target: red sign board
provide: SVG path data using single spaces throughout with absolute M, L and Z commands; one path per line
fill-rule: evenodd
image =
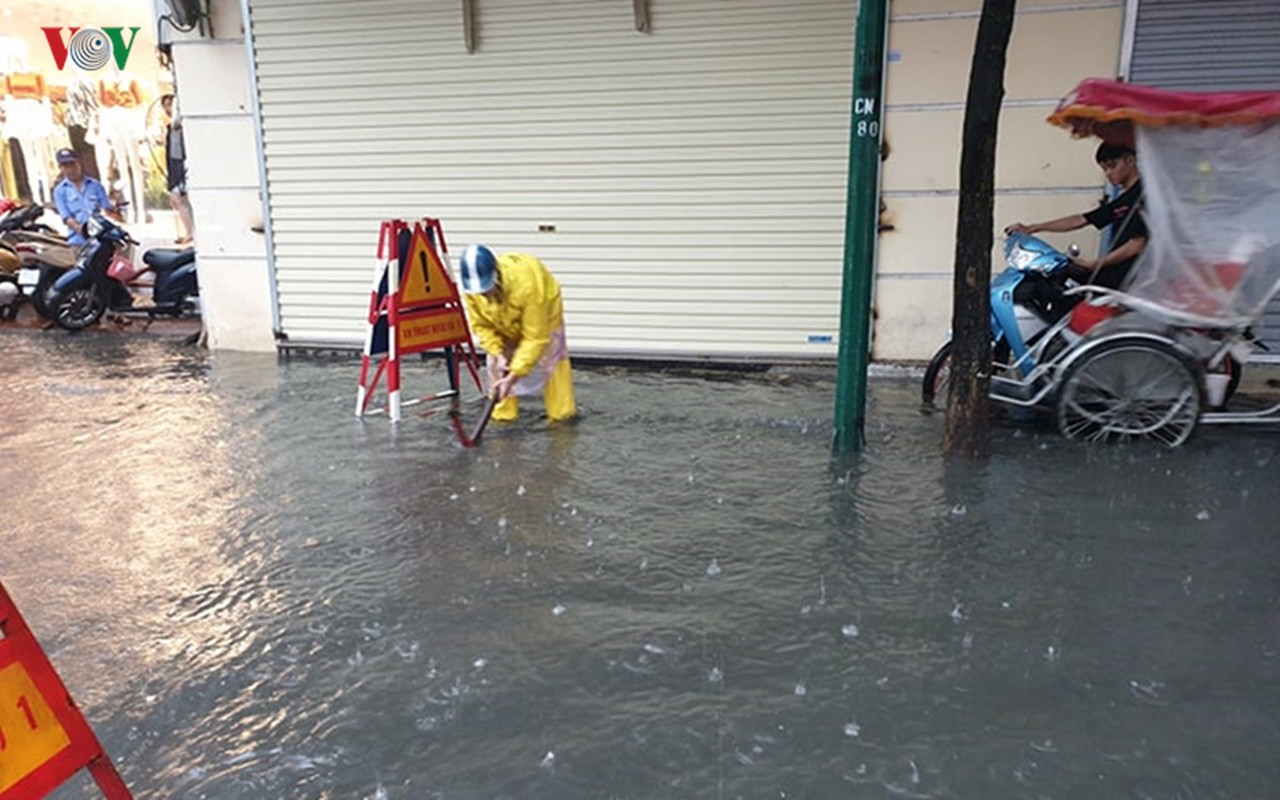
M 131 795 L 6 591 L 0 583 L 0 755 L 0 800 L 38 800 L 48 795 L 82 768 L 88 768 L 107 800 L 133 800 Z
M 401 312 L 398 318 L 400 350 L 401 354 L 407 354 L 440 348 L 469 340 L 469 333 L 462 309 L 457 307 L 430 309 L 419 311 Z

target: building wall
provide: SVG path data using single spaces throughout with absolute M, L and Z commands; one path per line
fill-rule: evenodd
M 981 0 L 895 0 L 891 7 L 884 132 L 888 155 L 883 165 L 882 190 L 886 211 L 883 221 L 894 228 L 881 234 L 875 296 L 876 320 L 872 357 L 881 360 L 919 360 L 927 358 L 946 338 L 950 325 L 961 133 L 971 57 Z M 994 270 L 1002 269 L 1000 230 L 1012 221 L 1035 221 L 1078 212 L 1097 202 L 1104 183 L 1093 161 L 1094 142 L 1072 140 L 1067 132 L 1044 122 L 1058 101 L 1082 78 L 1117 74 L 1124 16 L 1124 0 L 1087 2 L 1020 1 L 1010 44 L 997 151 Z M 1064 247 L 1074 241 L 1087 253 L 1097 248 L 1097 233 L 1088 230 L 1065 234 L 1048 234 L 1045 238 Z
M 239 0 L 211 0 L 213 37 L 171 32 L 173 69 L 185 131 L 189 193 L 196 222 L 196 236 L 204 322 L 210 348 L 249 351 L 274 351 L 272 295 L 264 235 L 252 230 L 263 223 L 263 210 L 250 79 Z
M 838 316 L 854 4 L 807 0 L 801 5 L 703 0 L 680 7 L 654 3 L 652 36 L 632 31 L 629 7 L 521 0 L 480 2 L 477 52 L 464 53 L 460 4 L 425 5 L 396 0 L 371 0 L 360 5 L 247 0 L 255 37 L 275 232 L 277 280 L 269 280 L 259 241 L 243 231 L 249 210 L 249 169 L 204 171 L 192 196 L 222 222 L 213 254 L 226 274 L 207 302 L 216 347 L 233 340 L 233 320 L 246 317 L 254 347 L 269 346 L 263 305 L 277 292 L 276 325 L 296 341 L 359 344 L 377 220 L 439 215 L 452 242 L 480 241 L 543 255 L 563 279 L 571 331 L 579 351 L 722 357 L 832 357 Z M 891 12 L 882 185 L 886 210 L 875 281 L 874 359 L 923 360 L 946 338 L 950 317 L 961 123 L 980 0 L 894 0 Z M 996 227 L 1076 212 L 1095 203 L 1103 186 L 1089 144 L 1043 122 L 1055 104 L 1082 76 L 1116 74 L 1121 47 L 1124 0 L 1023 0 L 1013 30 L 998 153 Z M 209 86 L 221 99 L 209 105 L 195 138 L 220 165 L 246 142 L 245 95 Z M 194 75 L 217 76 L 216 55 L 182 51 Z M 1083 231 L 1049 238 L 1094 250 L 1097 234 Z

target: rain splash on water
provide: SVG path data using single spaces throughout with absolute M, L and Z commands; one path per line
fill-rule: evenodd
M 581 423 L 552 429 L 530 412 L 515 428 L 492 428 L 479 449 L 457 448 L 445 421 L 409 413 L 402 424 L 352 418 L 356 369 L 350 361 L 291 361 L 197 351 L 140 337 L 7 335 L 0 471 L 5 489 L 0 574 L 137 797 L 155 798 L 985 798 L 1256 798 L 1280 796 L 1280 633 L 1278 433 L 1207 431 L 1179 451 L 1076 445 L 1037 427 L 996 427 L 996 455 L 983 466 L 940 457 L 941 418 L 919 413 L 914 383 L 873 381 L 866 452 L 842 459 L 830 453 L 832 385 L 825 377 L 782 381 L 776 374 L 722 378 L 612 369 L 578 370 Z M 63 800 L 97 796 L 80 777 L 55 795 Z M 431 376 L 418 364 L 407 386 Z

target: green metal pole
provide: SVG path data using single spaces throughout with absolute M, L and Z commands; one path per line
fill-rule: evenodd
M 841 319 L 837 373 L 834 447 L 841 452 L 860 449 L 864 443 L 865 410 L 871 327 L 871 301 L 879 218 L 879 180 L 885 52 L 889 0 L 860 0 L 857 21 L 854 61 L 849 166 L 847 185 L 846 218 Z

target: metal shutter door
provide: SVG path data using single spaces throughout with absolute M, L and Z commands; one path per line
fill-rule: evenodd
M 837 0 L 693 0 L 652 6 L 652 35 L 636 33 L 631 3 L 584 0 L 486 0 L 477 4 L 477 50 L 464 50 L 461 3 L 423 3 L 416 0 L 250 0 L 282 331 L 291 343 L 360 344 L 379 219 L 439 216 L 455 255 L 470 241 L 532 252 L 545 260 L 564 285 L 570 342 L 573 351 L 639 355 L 833 357 L 838 330 L 855 5 Z

